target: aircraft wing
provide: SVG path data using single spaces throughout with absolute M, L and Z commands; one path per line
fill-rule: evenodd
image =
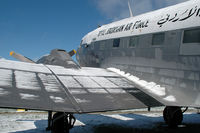
M 80 113 L 99 112 L 119 110 L 142 108 L 157 106 L 161 106 L 162 104 L 154 98 L 146 93 L 140 89 L 136 88 L 135 84 L 126 78 L 114 72 L 107 69 L 84 67 L 80 69 L 66 68 L 61 66 L 49 65 L 27 63 L 15 61 L 11 61 L 3 59 L 0 59 L 0 107 L 7 108 L 19 108 L 39 110 L 50 111 L 58 111 L 74 113 Z

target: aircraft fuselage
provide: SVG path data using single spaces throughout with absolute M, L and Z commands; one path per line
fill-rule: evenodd
M 117 68 L 133 75 L 148 82 L 153 82 L 165 88 L 167 93 L 174 94 L 174 106 L 181 105 L 179 106 L 200 107 L 200 1 L 189 1 L 187 2 L 142 15 L 111 23 L 112 24 L 105 25 L 87 34 L 83 39 L 77 53 L 77 60 L 81 66 L 110 68 L 109 67 Z

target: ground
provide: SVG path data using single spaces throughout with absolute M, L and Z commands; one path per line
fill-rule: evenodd
M 161 111 L 145 112 L 147 111 L 135 112 L 122 112 L 102 114 L 88 114 L 78 115 L 80 114 L 74 115 L 77 119 L 75 126 L 70 132 L 71 133 L 112 133 L 110 132 L 119 133 L 161 133 L 159 132 L 166 133 L 179 133 L 177 132 L 186 133 L 190 132 L 195 133 L 200 132 L 200 114 L 198 114 L 194 111 L 190 111 L 184 114 L 183 124 L 177 128 L 173 129 L 168 128 L 166 124 L 164 123 Z M 47 126 L 47 112 L 24 112 L 20 113 L 12 112 L 0 113 L 0 133 L 51 133 L 44 130 Z

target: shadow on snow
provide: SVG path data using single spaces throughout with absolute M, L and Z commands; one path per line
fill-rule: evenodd
M 181 125 L 177 128 L 173 129 L 168 128 L 165 124 L 163 119 L 160 115 L 156 116 L 152 116 L 149 114 L 145 115 L 133 114 L 120 114 L 120 118 L 127 118 L 127 120 L 122 120 L 117 117 L 115 117 L 116 115 L 111 116 L 113 115 L 106 116 L 108 115 L 87 114 L 84 114 L 80 115 L 76 115 L 74 116 L 78 119 L 74 127 L 70 132 L 71 133 L 86 133 L 84 132 L 91 133 L 108 133 L 112 132 L 119 133 L 150 133 L 156 133 L 160 132 L 167 133 L 179 133 L 177 132 L 186 133 L 191 132 L 196 133 L 200 131 L 200 115 L 198 114 L 185 114 L 184 116 L 183 125 Z M 30 129 L 32 130 L 13 132 L 14 133 L 50 133 L 50 131 L 45 131 L 45 129 L 47 125 L 47 120 L 37 120 L 34 122 L 36 129 Z M 20 121 L 31 121 L 29 120 L 17 120 Z

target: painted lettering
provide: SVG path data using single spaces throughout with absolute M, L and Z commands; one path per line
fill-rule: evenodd
M 102 30 L 101 32 L 100 30 L 98 36 L 103 36 L 105 34 L 106 30 Z
M 125 31 L 126 31 L 130 30 L 133 24 L 134 23 L 131 23 L 127 24 L 124 30 Z
M 129 23 L 125 25 L 118 26 L 112 27 L 106 30 L 106 29 L 99 31 L 98 36 L 98 37 L 106 35 L 120 32 L 127 31 L 131 30 L 131 28 L 134 29 L 138 29 L 148 27 L 149 20 L 144 20 L 146 21 L 138 20 L 140 21 L 136 21 L 134 25 L 134 23 Z
M 189 18 L 195 14 L 197 10 L 197 6 L 196 6 L 194 11 L 193 7 L 186 16 L 187 17 L 184 17 L 180 19 L 179 20 L 179 21 L 183 21 Z
M 148 27 L 149 20 L 144 21 L 140 20 L 141 21 L 136 21 L 135 24 L 134 24 L 132 29 L 138 29 Z
M 170 22 L 184 21 L 190 18 L 196 14 L 196 17 L 200 17 L 200 7 L 199 9 L 196 5 L 195 7 L 191 9 L 187 9 L 182 13 L 181 14 L 175 13 L 174 15 L 166 14 L 166 15 L 163 19 L 163 15 L 161 18 L 157 23 L 161 28 L 165 23 Z
M 120 32 L 124 30 L 125 25 L 120 25 L 122 26 L 118 26 L 111 28 L 109 28 L 107 32 L 106 33 L 106 34 L 110 34 Z

